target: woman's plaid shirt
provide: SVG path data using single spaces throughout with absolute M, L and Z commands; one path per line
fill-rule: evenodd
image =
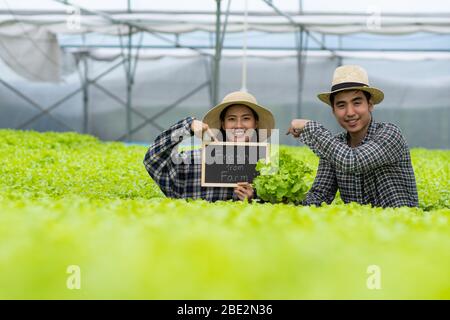
M 304 205 L 319 205 L 324 202 L 328 204 L 332 202 L 338 189 L 342 199 L 345 203 L 354 202 L 381 207 L 396 207 L 405 206 L 414 207 L 418 206 L 418 198 L 414 173 L 407 144 L 399 128 L 393 124 L 385 123 L 376 123 L 372 120 L 366 136 L 358 147 L 352 148 L 347 144 L 347 136 L 345 132 L 334 136 L 319 123 L 312 121 L 308 122 L 300 134 L 299 140 L 310 147 L 320 158 L 318 170 L 315 180 L 304 201 Z
M 201 187 L 201 149 L 179 152 L 177 146 L 185 138 L 192 137 L 191 125 L 194 118 L 189 117 L 180 121 L 162 133 L 156 138 L 155 143 L 150 146 L 146 154 L 143 162 L 148 173 L 159 186 L 164 194 L 168 197 L 175 198 L 185 198 L 202 199 L 213 202 L 219 200 L 238 200 L 233 188 L 211 187 Z

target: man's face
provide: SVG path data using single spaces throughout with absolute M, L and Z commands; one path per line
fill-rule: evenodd
M 350 133 L 358 133 L 369 125 L 371 118 L 370 112 L 373 110 L 373 104 L 369 101 L 367 101 L 366 97 L 362 91 L 358 90 L 352 90 L 348 91 L 342 91 L 335 95 L 333 108 L 333 112 L 339 124 Z
M 244 105 L 233 105 L 227 109 L 222 126 L 226 133 L 228 141 L 241 142 L 249 141 L 251 139 L 249 138 L 255 131 L 250 129 L 257 129 L 257 121 L 255 118 L 251 109 Z

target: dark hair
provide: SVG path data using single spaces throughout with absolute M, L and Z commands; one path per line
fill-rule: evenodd
M 227 111 L 230 107 L 234 106 L 237 104 L 232 104 L 223 109 L 219 116 L 221 121 L 223 121 L 225 120 L 225 116 Z M 250 107 L 246 105 L 243 105 L 246 107 L 250 109 L 251 110 L 254 117 L 258 122 L 259 118 L 259 117 L 257 113 Z
M 237 105 L 235 104 L 231 105 L 230 105 L 223 109 L 219 116 L 221 121 L 224 121 L 227 110 L 231 107 Z M 246 105 L 243 106 L 245 106 L 251 110 L 254 117 L 257 121 L 259 120 L 259 116 L 258 115 L 254 110 Z M 220 131 L 222 135 L 222 137 L 226 142 L 226 131 L 221 127 Z M 259 142 L 259 130 L 257 129 L 255 129 L 257 142 Z
M 368 103 L 371 97 L 371 94 L 368 92 L 363 90 L 355 89 L 351 89 L 349 90 L 345 90 L 333 93 L 331 93 L 329 98 L 330 100 L 331 106 L 334 107 L 334 103 L 335 97 L 338 93 L 345 91 L 359 91 L 363 92 L 363 93 L 367 100 Z

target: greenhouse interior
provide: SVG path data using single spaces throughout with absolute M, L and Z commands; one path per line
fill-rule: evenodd
M 149 300 L 144 315 L 162 314 L 161 318 L 194 319 L 227 317 L 218 311 L 221 304 L 233 318 L 245 318 L 237 305 L 246 306 L 254 317 L 288 319 L 305 309 L 297 300 L 450 300 L 450 0 L 172 0 L 160 1 L 138 0 L 2 0 L 0 10 L 0 300 L 30 300 Z M 248 163 L 251 156 L 238 150 L 256 150 L 256 163 Z M 220 142 L 211 130 L 227 131 Z M 272 134 L 266 142 L 262 133 L 265 128 Z M 209 162 L 206 157 L 213 154 L 221 161 Z M 244 159 L 243 163 L 227 163 L 226 159 Z M 178 300 L 168 304 L 160 300 Z
M 374 111 L 374 119 L 398 124 L 403 131 L 410 146 L 439 149 L 449 149 L 450 71 L 450 32 L 448 12 L 430 12 L 413 6 L 398 12 L 384 12 L 383 7 L 367 6 L 354 12 L 340 12 L 338 5 L 333 12 L 331 4 L 320 6 L 309 1 L 290 1 L 288 8 L 285 1 L 250 1 L 246 12 L 242 1 L 195 1 L 190 5 L 175 6 L 147 3 L 143 1 L 114 1 L 110 8 L 98 0 L 94 6 L 82 1 L 36 1 L 36 9 L 14 8 L 12 2 L 2 9 L 0 33 L 2 71 L 0 93 L 3 103 L 0 127 L 44 131 L 72 131 L 91 134 L 107 141 L 123 141 L 149 144 L 164 129 L 183 117 L 192 116 L 200 119 L 228 93 L 245 87 L 261 104 L 275 111 L 277 128 L 286 129 L 293 117 L 316 120 L 337 133 L 339 129 L 330 110 L 316 98 L 318 93 L 328 90 L 334 69 L 339 65 L 352 64 L 360 65 L 367 70 L 372 84 L 385 92 L 385 100 Z M 293 144 L 288 138 L 281 137 L 281 143 Z

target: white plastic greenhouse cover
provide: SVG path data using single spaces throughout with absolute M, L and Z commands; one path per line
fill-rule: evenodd
M 32 81 L 60 81 L 62 75 L 76 71 L 73 61 L 68 53 L 61 50 L 58 40 L 59 35 L 95 33 L 101 35 L 127 35 L 129 31 L 127 21 L 137 24 L 147 31 L 162 34 L 184 34 L 198 31 L 215 32 L 215 12 L 196 14 L 187 12 L 155 13 L 111 14 L 109 19 L 94 15 L 82 15 L 76 28 L 68 19 L 68 14 L 61 13 L 33 14 L 33 10 L 25 14 L 9 10 L 0 16 L 0 56 L 5 63 L 18 74 Z M 367 15 L 343 14 L 336 15 L 324 14 L 293 15 L 294 25 L 284 17 L 270 12 L 264 13 L 260 12 L 257 16 L 248 16 L 248 30 L 267 33 L 295 33 L 301 25 L 309 31 L 324 34 L 345 35 L 363 32 L 367 33 L 389 35 L 401 35 L 422 32 L 441 34 L 450 34 L 450 18 L 445 16 L 410 16 L 380 15 L 374 26 Z M 335 52 L 334 57 L 404 60 L 449 59 L 449 53 L 435 53 L 407 52 L 394 54 L 363 52 Z M 166 51 L 147 51 L 140 57 L 144 59 L 156 59 L 165 56 L 184 58 L 193 56 L 193 51 L 188 50 Z M 229 15 L 226 33 L 243 32 L 243 15 Z M 120 50 L 94 50 L 90 52 L 94 59 L 107 61 L 120 54 Z M 259 52 L 255 51 L 250 54 L 255 57 L 272 58 L 288 57 L 296 54 L 296 52 L 279 52 L 271 51 Z M 225 51 L 223 55 L 231 57 L 242 54 L 239 51 Z M 326 51 L 310 55 L 330 55 Z
M 355 52 L 342 50 L 331 52 L 323 50 L 320 51 L 310 51 L 302 54 L 308 57 L 333 58 L 331 57 L 360 59 L 402 61 L 440 60 L 450 60 L 450 52 L 384 52 L 362 51 Z M 192 58 L 199 55 L 188 49 L 166 50 L 168 49 L 141 49 L 138 55 L 139 59 L 146 60 L 154 60 L 164 58 Z M 264 50 L 253 50 L 247 53 L 247 57 L 270 59 L 294 58 L 298 56 L 297 52 L 293 50 L 278 51 Z M 112 49 L 93 49 L 89 52 L 91 58 L 98 61 L 113 61 L 122 55 L 120 49 L 110 50 Z M 243 50 L 231 50 L 223 49 L 221 57 L 242 59 Z M 204 52 L 213 55 L 214 50 L 201 50 Z M 137 53 L 133 53 L 131 57 L 136 57 Z
M 104 18 L 97 16 L 82 16 L 80 22 L 80 28 L 70 28 L 67 14 L 55 15 L 27 15 L 9 14 L 0 16 L 0 32 L 5 33 L 14 33 L 16 36 L 33 30 L 28 29 L 24 30 L 24 26 L 44 29 L 55 34 L 64 33 L 68 34 L 94 32 L 101 34 L 128 34 L 128 28 L 125 23 L 121 25 L 120 22 L 135 22 L 149 31 L 163 33 L 187 33 L 197 31 L 215 32 L 216 17 L 215 12 L 207 14 L 173 13 L 169 14 L 163 13 L 144 14 L 140 13 L 126 14 L 110 14 L 111 18 L 118 22 L 113 24 Z M 290 16 L 297 25 L 292 25 L 285 17 L 272 15 L 262 16 L 248 16 L 249 31 L 258 31 L 270 33 L 278 33 L 297 32 L 300 25 L 310 31 L 328 34 L 349 34 L 362 32 L 388 35 L 427 32 L 445 34 L 450 33 L 450 17 L 404 16 L 380 16 L 377 20 L 377 25 L 371 25 L 370 15 L 348 15 L 344 14 L 334 15 L 317 15 L 304 15 Z M 244 32 L 243 16 L 231 15 L 228 19 L 227 32 Z
M 321 28 L 332 34 L 346 34 L 360 45 L 360 51 L 336 50 L 332 52 L 320 49 L 305 51 L 303 87 L 299 90 L 297 50 L 248 50 L 248 88 L 258 99 L 261 104 L 271 108 L 276 116 L 277 127 L 283 129 L 299 114 L 298 92 L 301 92 L 301 117 L 318 120 L 335 133 L 340 130 L 328 107 L 317 99 L 317 93 L 329 89 L 333 71 L 338 64 L 359 64 L 369 72 L 371 84 L 382 89 L 386 95 L 383 103 L 374 110 L 375 120 L 395 123 L 402 129 L 411 147 L 450 148 L 450 89 L 449 29 L 450 1 L 436 0 L 377 0 L 381 10 L 380 29 L 367 27 L 368 9 L 373 0 L 345 0 L 335 1 L 303 0 L 305 16 L 296 16 L 299 0 L 272 0 L 282 11 L 288 11 L 295 21 L 303 23 L 311 30 Z M 98 39 L 117 40 L 116 33 L 127 34 L 129 29 L 92 15 L 82 16 L 80 29 L 67 28 L 66 7 L 50 0 L 6 1 L 0 2 L 0 80 L 16 88 L 43 108 L 48 108 L 80 88 L 80 75 L 72 61 L 80 50 L 89 54 L 86 68 L 80 63 L 78 71 L 88 70 L 89 79 L 94 79 L 119 61 L 122 52 L 117 48 L 82 48 L 77 34 L 93 30 L 95 37 L 85 34 L 89 44 L 96 44 Z M 187 115 L 199 118 L 211 107 L 211 93 L 206 83 L 211 77 L 211 59 L 188 49 L 140 49 L 132 95 L 132 107 L 150 119 L 156 119 L 160 127 L 144 126 L 133 134 L 133 141 L 151 142 L 161 131 Z M 107 89 L 120 99 L 127 96 L 124 69 L 121 65 L 88 89 L 89 102 L 84 110 L 83 95 L 74 95 L 60 107 L 51 110 L 51 116 L 45 115 L 24 129 L 66 131 L 61 122 L 82 133 L 85 113 L 89 117 L 87 132 L 106 140 L 118 140 L 127 130 L 125 108 L 103 90 Z M 147 28 L 167 32 L 185 32 L 181 38 L 208 46 L 208 33 L 194 30 L 214 30 L 216 0 L 164 1 L 132 0 L 133 10 L 152 10 L 136 15 L 126 15 L 127 0 L 73 0 L 80 6 L 112 13 L 115 18 L 139 20 Z M 229 49 L 225 46 L 221 62 L 219 98 L 241 87 L 241 74 L 242 0 L 233 0 L 227 29 Z M 292 26 L 261 0 L 249 0 L 250 11 L 259 11 L 250 17 L 250 29 L 259 40 L 255 44 L 267 42 L 267 49 L 273 46 L 269 39 L 277 39 L 279 45 L 286 35 L 292 37 Z M 19 128 L 42 111 L 3 85 L 0 89 L 0 96 L 2 100 L 0 127 Z M 377 37 L 411 50 L 395 52 L 372 51 L 379 42 L 372 40 Z M 196 88 L 203 88 L 161 116 L 159 115 Z M 132 121 L 133 127 L 141 125 L 145 120 L 133 113 Z M 283 136 L 279 142 L 289 144 L 296 143 Z M 227 0 L 222 0 L 222 10 L 226 10 Z M 20 16 L 14 10 L 27 10 Z M 418 46 L 415 41 L 421 38 L 425 40 Z M 212 50 L 200 49 L 205 53 L 212 54 Z M 416 35 L 415 31 L 428 31 Z M 390 36 L 377 36 L 385 32 Z M 427 49 L 417 52 L 418 47 Z

